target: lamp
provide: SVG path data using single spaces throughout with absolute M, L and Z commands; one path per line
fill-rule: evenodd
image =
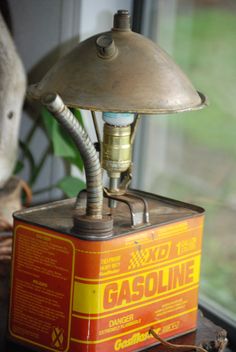
M 139 34 L 132 32 L 130 26 L 130 16 L 127 10 L 120 10 L 115 14 L 113 27 L 111 31 L 95 35 L 81 43 L 73 50 L 56 64 L 39 83 L 29 88 L 29 95 L 36 99 L 41 99 L 44 104 L 55 113 L 52 103 L 53 95 L 47 94 L 51 92 L 59 94 L 66 106 L 91 110 L 95 119 L 95 111 L 103 111 L 104 129 L 104 140 L 101 146 L 102 153 L 101 160 L 102 167 L 107 171 L 110 178 L 110 184 L 109 195 L 125 193 L 119 190 L 119 181 L 121 173 L 126 172 L 131 168 L 132 143 L 134 139 L 131 130 L 136 131 L 134 121 L 138 121 L 137 115 L 144 114 L 163 114 L 200 109 L 206 104 L 206 99 L 203 94 L 197 92 L 188 79 L 168 55 L 151 41 Z M 101 201 L 102 195 L 99 195 L 100 204 L 98 213 L 101 213 Z M 115 207 L 115 201 L 110 201 L 110 206 Z M 87 215 L 95 215 L 88 210 Z M 103 193 L 101 183 L 99 192 Z M 127 184 L 131 177 L 127 176 Z M 51 98 L 51 104 L 47 103 Z
M 20 313 L 14 309 L 14 302 L 20 297 L 23 306 L 27 300 L 23 289 L 17 291 L 17 281 L 21 275 L 19 269 L 19 253 L 23 242 L 29 253 L 36 249 L 35 242 L 39 246 L 43 258 L 49 252 L 58 268 L 65 272 L 65 279 L 72 285 L 65 289 L 58 278 L 51 274 L 62 300 L 55 298 L 61 316 L 48 325 L 52 335 L 47 332 L 39 332 L 43 348 L 57 348 L 62 351 L 67 347 L 71 351 L 111 351 L 115 350 L 134 351 L 154 343 L 148 331 L 152 328 L 168 338 L 191 331 L 196 327 L 197 311 L 197 291 L 203 217 L 203 209 L 198 207 L 128 188 L 132 175 L 132 147 L 139 119 L 142 114 L 165 114 L 200 109 L 206 105 L 206 97 L 194 89 L 187 77 L 165 52 L 145 37 L 131 31 L 129 12 L 120 9 L 114 16 L 114 24 L 111 31 L 98 34 L 82 42 L 54 66 L 39 83 L 30 87 L 27 94 L 32 98 L 40 100 L 53 114 L 77 145 L 84 163 L 87 185 L 86 192 L 81 192 L 75 200 L 62 201 L 15 214 L 16 234 L 14 256 L 12 303 L 10 315 L 10 329 L 18 329 L 16 316 Z M 99 139 L 101 158 L 85 131 L 70 111 L 70 107 L 90 110 L 97 129 L 96 111 L 101 111 L 104 122 L 103 142 Z M 56 295 L 50 281 L 49 276 L 38 278 L 31 288 L 35 295 L 39 284 L 42 296 L 47 294 L 44 284 Z M 28 326 L 27 340 L 30 345 L 40 344 Z M 101 169 L 106 170 L 110 179 L 109 187 L 104 189 Z M 35 275 L 35 268 L 31 265 L 26 281 Z M 11 332 L 12 337 L 20 340 L 25 339 L 20 331 L 15 335 Z M 46 262 L 40 261 L 39 267 L 44 274 Z M 36 313 L 32 322 L 37 325 L 39 318 Z M 63 338 L 54 340 L 63 329 Z M 46 250 L 41 240 L 48 241 Z M 75 272 L 75 276 L 70 276 L 69 270 Z M 62 257 L 56 255 L 58 247 Z M 34 308 L 26 314 L 32 315 Z M 72 244 L 72 249 L 66 246 Z M 64 243 L 61 248 L 60 240 Z

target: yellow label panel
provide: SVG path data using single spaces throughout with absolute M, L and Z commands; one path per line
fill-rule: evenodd
M 144 273 L 140 273 L 129 278 L 107 281 L 109 282 L 95 284 L 76 281 L 74 287 L 73 311 L 85 314 L 99 314 L 123 308 L 135 304 L 147 301 L 151 299 L 156 299 L 164 295 L 168 296 L 180 289 L 198 283 L 199 279 L 200 263 L 200 254 L 191 258 L 185 259 L 160 268 L 153 268 L 153 270 Z

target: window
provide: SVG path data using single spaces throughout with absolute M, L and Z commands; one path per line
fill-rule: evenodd
M 155 41 L 173 57 L 190 79 L 195 87 L 209 97 L 209 107 L 199 111 L 166 116 L 152 117 L 143 117 L 139 141 L 136 145 L 136 159 L 140 161 L 136 173 L 135 186 L 148 191 L 203 206 L 206 210 L 201 278 L 201 295 L 210 298 L 228 310 L 233 318 L 236 319 L 236 252 L 236 131 L 236 1 L 197 0 L 156 0 L 144 2 L 142 28 L 142 33 Z

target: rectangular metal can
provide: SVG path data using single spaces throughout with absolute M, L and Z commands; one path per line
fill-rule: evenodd
M 127 352 L 141 350 L 158 342 L 149 333 L 151 328 L 166 339 L 192 331 L 196 328 L 197 321 L 198 291 L 202 240 L 203 214 L 199 213 L 184 219 L 154 226 L 103 241 L 89 241 L 65 233 L 40 226 L 21 219 L 15 219 L 15 225 L 11 296 L 9 320 L 9 334 L 12 339 L 39 350 L 79 352 L 123 351 Z

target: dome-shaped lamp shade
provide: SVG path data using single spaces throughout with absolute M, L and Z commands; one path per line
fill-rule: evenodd
M 189 80 L 181 70 L 165 52 L 153 42 L 143 36 L 129 30 L 118 30 L 116 28 L 109 32 L 98 34 L 80 43 L 68 54 L 61 59 L 46 75 L 41 82 L 30 87 L 30 95 L 34 98 L 39 98 L 46 92 L 57 92 L 68 106 L 98 111 L 127 112 L 136 112 L 142 114 L 164 114 L 203 108 L 206 102 L 205 97 L 196 91 Z

